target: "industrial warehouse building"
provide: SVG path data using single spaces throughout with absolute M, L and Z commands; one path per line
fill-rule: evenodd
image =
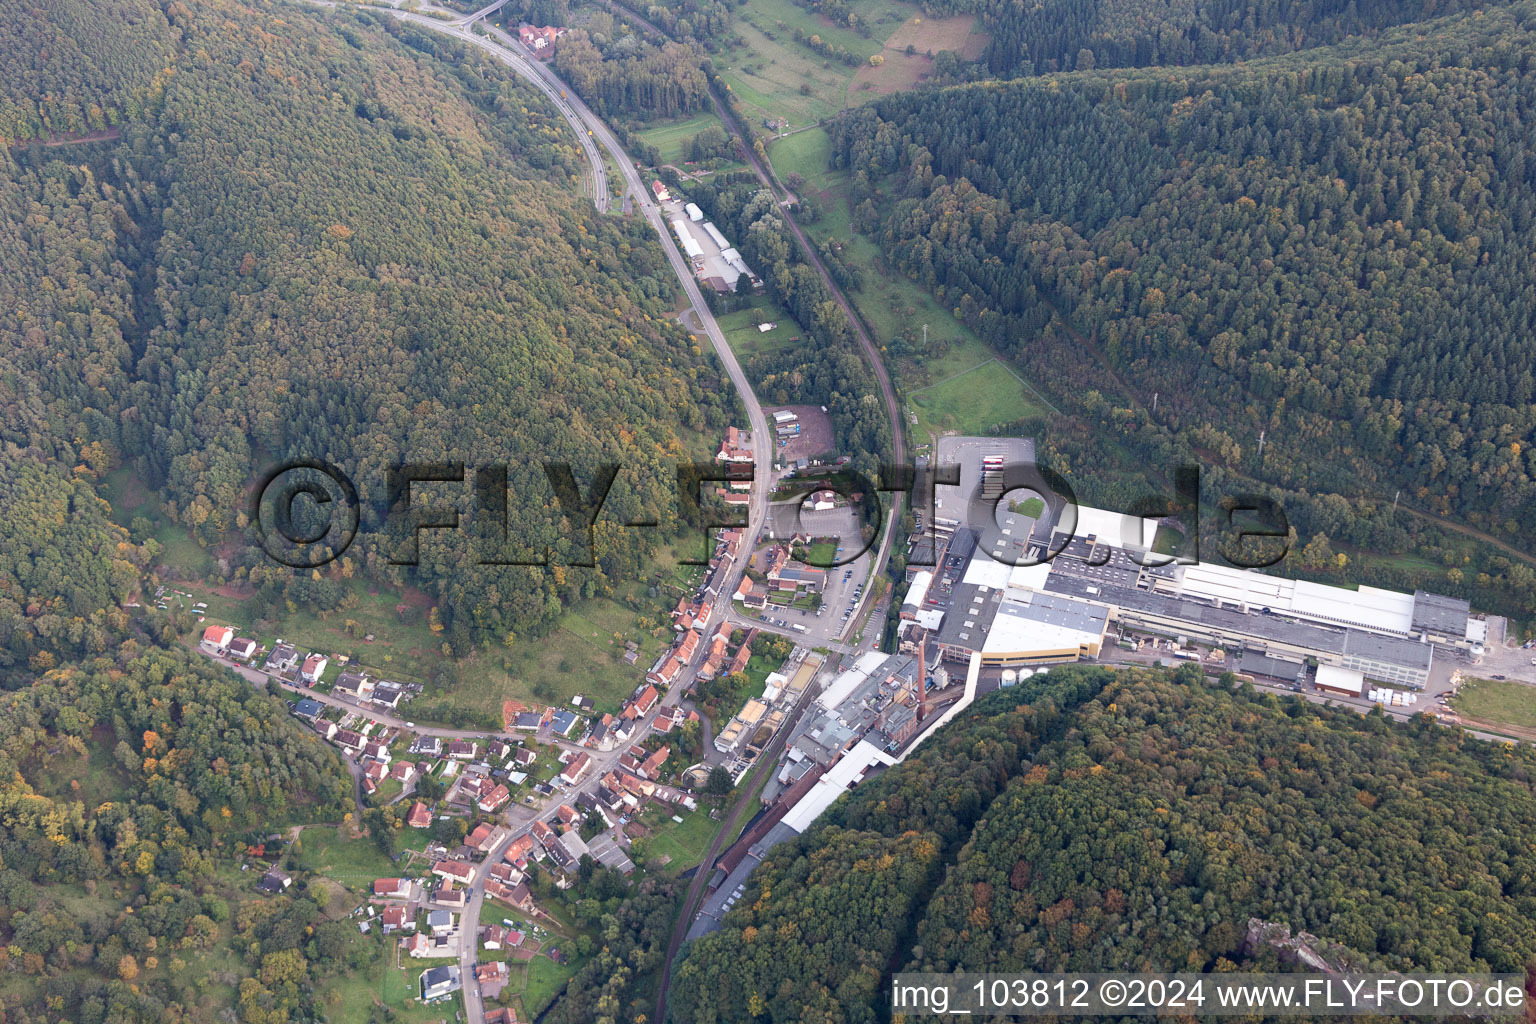
M 1471 617 L 1468 602 L 1441 595 L 1329 586 L 1211 564 L 1156 564 L 1167 560 L 1150 553 L 1156 522 L 1079 505 L 1071 533 L 1051 526 L 1063 517 L 1058 506 L 1048 507 L 1039 520 L 1004 513 L 996 530 L 959 527 L 942 543 L 938 568 L 914 575 L 901 611 L 903 635 L 925 629 L 944 659 L 968 662 L 975 653 L 987 667 L 1017 667 L 1056 664 L 1097 657 L 1111 629 L 1162 636 L 1233 652 L 1238 668 L 1298 685 L 1310 663 L 1325 668 L 1318 685 L 1359 696 L 1369 680 L 1415 690 L 1427 684 L 1436 645 L 1475 649 L 1483 623 Z

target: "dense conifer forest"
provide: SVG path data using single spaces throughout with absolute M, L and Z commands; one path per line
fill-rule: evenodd
M 1371 38 L 1245 64 L 1055 75 L 906 93 L 844 113 L 834 125 L 834 160 L 853 173 L 854 226 L 878 240 L 901 270 L 920 281 L 987 339 L 1091 418 L 1150 452 L 1175 436 L 1204 462 L 1302 495 L 1391 500 L 1394 495 L 1517 543 L 1536 519 L 1536 398 L 1532 340 L 1536 301 L 1528 266 L 1536 220 L 1529 99 L 1536 86 L 1536 8 L 1522 2 L 1397 28 Z M 1368 531 L 1352 525 L 1355 514 L 1321 516 L 1323 532 L 1369 544 Z

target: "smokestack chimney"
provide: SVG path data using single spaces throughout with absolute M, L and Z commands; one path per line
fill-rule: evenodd
M 925 663 L 926 641 L 926 629 L 919 628 L 916 632 L 917 636 L 919 657 L 918 688 L 918 707 L 917 711 L 919 721 L 925 719 L 928 713 L 927 702 L 927 676 Z

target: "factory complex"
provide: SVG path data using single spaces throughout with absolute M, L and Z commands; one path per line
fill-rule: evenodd
M 939 488 L 929 543 L 935 565 L 912 575 L 901 612 L 902 650 L 914 650 L 927 638 L 943 661 L 968 662 L 977 654 L 985 667 L 1019 668 L 1097 658 L 1106 642 L 1126 645 L 1129 634 L 1169 639 L 1177 652 L 1198 645 L 1221 651 L 1230 666 L 1296 685 L 1318 668 L 1313 684 L 1359 697 L 1374 682 L 1411 690 L 1425 687 L 1437 647 L 1480 655 L 1486 622 L 1472 615 L 1467 601 L 1426 592 L 1402 593 L 1370 587 L 1348 588 L 1282 578 L 1257 571 L 1207 563 L 1182 564 L 1153 550 L 1159 521 L 1048 499 L 1035 503 L 1035 516 L 1024 515 L 987 492 L 986 470 L 968 482 L 963 461 L 960 486 Z M 964 505 L 967 516 L 947 518 Z

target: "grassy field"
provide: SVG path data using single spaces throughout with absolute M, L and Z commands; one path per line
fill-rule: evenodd
M 1536 687 L 1516 682 L 1486 679 L 1472 679 L 1465 682 L 1453 702 L 1454 709 L 1465 716 L 1493 723 L 1500 723 L 1523 728 L 1536 729 Z
M 754 298 L 750 307 L 718 318 L 718 322 L 732 349 L 743 361 L 756 355 L 778 351 L 796 344 L 804 335 L 803 330 L 787 311 L 767 297 L 761 296 Z M 778 325 L 768 333 L 759 332 L 757 325 L 761 322 L 772 322 Z
M 974 32 L 978 20 L 973 16 L 938 19 L 925 18 L 918 6 L 898 0 L 853 0 L 848 9 L 866 27 L 861 31 L 785 0 L 757 0 L 736 10 L 734 25 L 739 44 L 715 61 L 755 129 L 767 118 L 792 129 L 823 120 L 841 110 L 889 92 L 914 87 L 931 69 L 930 53 L 949 48 L 975 56 L 986 40 Z M 811 36 L 858 57 L 852 65 L 825 56 L 795 37 L 797 29 L 807 41 Z M 869 57 L 881 57 L 880 66 L 870 66 Z M 905 53 L 909 43 L 914 53 Z
M 689 118 L 655 122 L 650 127 L 636 133 L 640 138 L 659 149 L 663 162 L 681 165 L 684 159 L 684 147 L 691 138 L 709 126 L 724 128 L 717 114 L 706 112 Z
M 170 520 L 158 495 L 149 490 L 130 467 L 122 467 L 105 476 L 101 485 L 103 495 L 111 505 L 114 522 L 130 527 L 135 517 L 142 517 L 153 524 L 148 534 L 160 547 L 158 560 L 173 572 L 191 578 L 201 577 L 213 568 L 213 556 L 181 527 Z M 135 540 L 143 539 L 136 534 Z
M 662 811 L 651 833 L 645 840 L 648 857 L 670 857 L 665 872 L 675 875 L 698 863 L 702 859 L 719 828 L 720 822 L 710 818 L 707 808 L 702 807 L 696 811 L 682 813 L 682 823 L 672 821 L 671 816 Z
M 917 414 L 919 432 L 925 434 L 955 432 L 966 435 L 984 434 L 993 426 L 1031 415 L 1044 415 L 1047 411 L 1026 389 L 1024 384 L 1000 361 L 994 358 L 978 366 L 926 388 L 910 393 L 911 404 Z
M 819 192 L 835 183 L 829 168 L 831 141 L 826 131 L 819 127 L 800 131 L 774 141 L 769 151 L 772 165 L 776 174 L 782 179 L 791 173 L 797 173 L 805 179 L 809 187 Z
M 398 869 L 369 838 L 346 838 L 338 828 L 320 826 L 305 829 L 300 836 L 300 850 L 291 857 L 290 866 L 326 876 L 351 889 L 370 888 L 375 878 L 396 876 Z
M 566 965 L 559 965 L 543 956 L 537 956 L 526 964 L 526 982 L 523 989 L 522 1000 L 528 1020 L 532 1019 L 548 1007 L 580 965 L 580 960 L 573 955 Z
M 318 1001 L 325 1008 L 327 1019 L 335 1024 L 370 1024 L 375 1018 L 375 1005 L 383 1005 L 389 1012 L 388 1020 L 405 1024 L 434 1024 L 459 1009 L 458 995 L 453 1005 L 424 1006 L 417 1001 L 420 972 L 425 969 L 424 961 L 405 959 L 403 969 L 395 966 L 396 957 L 393 938 L 380 940 L 381 949 L 377 959 L 361 970 L 333 977 L 330 983 L 318 993 Z

